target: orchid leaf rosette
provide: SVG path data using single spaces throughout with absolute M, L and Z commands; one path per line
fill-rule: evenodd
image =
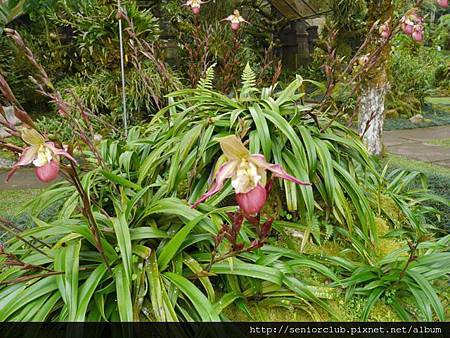
M 224 187 L 224 183 L 227 179 L 231 179 L 231 183 L 236 195 L 236 200 L 243 214 L 248 215 L 255 215 L 259 213 L 267 201 L 268 195 L 268 188 L 267 171 L 271 172 L 272 177 L 278 177 L 295 183 L 301 185 L 310 185 L 310 183 L 301 181 L 290 175 L 278 164 L 271 164 L 266 161 L 263 155 L 259 154 L 251 154 L 238 137 L 233 135 L 219 139 L 220 146 L 227 161 L 219 168 L 215 174 L 213 183 L 209 191 L 203 195 L 192 207 L 195 207 L 217 193 Z
M 43 136 L 33 129 L 27 128 L 23 128 L 21 131 L 21 138 L 28 146 L 24 149 L 17 162 L 13 166 L 6 179 L 7 182 L 21 166 L 26 166 L 32 164 L 35 166 L 35 173 L 37 178 L 41 181 L 46 183 L 54 180 L 58 175 L 60 167 L 59 160 L 61 155 L 76 163 L 76 160 L 64 149 L 57 148 L 54 142 L 46 142 Z

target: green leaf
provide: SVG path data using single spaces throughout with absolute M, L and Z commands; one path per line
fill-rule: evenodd
M 117 239 L 118 245 L 121 255 L 123 265 L 125 270 L 125 274 L 127 279 L 127 283 L 130 284 L 131 280 L 132 268 L 132 247 L 129 229 L 128 224 L 125 218 L 125 214 L 120 214 L 118 218 L 113 218 L 112 223 L 115 233 Z
M 366 301 L 366 304 L 361 315 L 361 320 L 363 321 L 367 321 L 370 313 L 373 307 L 385 290 L 386 290 L 385 287 L 378 287 L 372 291 Z
M 49 293 L 53 292 L 58 289 L 55 276 L 51 276 L 49 277 L 43 278 L 30 286 L 9 301 L 5 306 L 0 309 L 0 321 L 7 321 L 10 316 L 15 312 L 21 309 L 29 303 L 40 297 Z
M 65 246 L 58 249 L 55 255 L 55 270 L 63 272 L 65 274 L 56 276 L 57 284 L 68 310 L 68 321 L 75 321 L 78 304 L 78 287 L 79 257 L 81 245 L 81 240 L 68 242 Z
M 105 170 L 102 170 L 101 172 L 103 176 L 112 182 L 124 187 L 130 188 L 138 191 L 143 188 L 141 188 L 141 186 L 126 179 L 118 175 L 112 173 Z
M 133 322 L 133 312 L 132 299 L 131 295 L 129 277 L 127 272 L 123 265 L 120 264 L 114 268 L 114 277 L 116 286 L 117 304 L 120 320 L 123 322 Z
M 412 269 L 408 269 L 405 273 L 415 280 L 420 287 L 420 288 L 425 294 L 428 300 L 438 316 L 439 320 L 444 322 L 446 320 L 445 316 L 445 312 L 441 303 L 437 295 L 432 286 L 420 273 L 416 272 Z
M 176 285 L 179 290 L 188 297 L 192 304 L 199 314 L 202 321 L 211 322 L 211 321 L 216 322 L 220 321 L 220 319 L 214 308 L 210 302 L 200 290 L 191 282 L 183 276 L 168 272 L 164 273 L 164 275 L 169 281 Z
M 267 122 L 263 112 L 259 105 L 255 105 L 248 108 L 251 115 L 255 123 L 258 134 L 263 150 L 265 157 L 269 160 L 271 156 L 272 146 L 271 136 Z
M 161 271 L 166 270 L 167 266 L 172 259 L 178 252 L 179 249 L 186 238 L 189 234 L 199 222 L 207 216 L 202 214 L 198 216 L 188 223 L 180 230 L 177 233 L 168 243 L 164 245 L 163 249 L 160 252 L 158 256 L 158 264 Z
M 190 270 L 195 274 L 199 274 L 203 272 L 204 270 L 202 266 L 193 258 L 187 254 L 185 252 L 184 257 L 184 264 L 189 267 Z M 208 277 L 199 277 L 199 279 L 206 291 L 208 295 L 208 299 L 212 302 L 216 301 L 215 300 L 215 293 L 213 285 Z
M 107 270 L 106 266 L 103 264 L 101 264 L 90 274 L 88 278 L 85 282 L 80 289 L 78 307 L 75 321 L 82 322 L 85 320 L 85 316 L 89 305 L 91 304 L 91 300 L 94 293 L 98 286 L 102 280 L 104 275 Z
M 230 292 L 223 295 L 220 300 L 213 304 L 214 309 L 217 314 L 220 314 L 225 308 L 234 303 L 238 299 L 242 297 L 238 294 L 234 292 Z
M 211 273 L 222 274 L 227 274 L 245 276 L 259 279 L 269 281 L 275 284 L 280 285 L 282 284 L 283 274 L 278 270 L 274 268 L 262 266 L 254 264 L 246 263 L 241 261 L 236 258 L 232 258 L 232 265 L 229 264 L 229 262 L 220 262 L 213 265 L 211 269 Z

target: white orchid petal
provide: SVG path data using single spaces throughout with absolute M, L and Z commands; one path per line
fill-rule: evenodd
M 53 158 L 53 154 L 52 150 L 45 145 L 43 145 L 37 150 L 37 155 L 33 163 L 36 167 L 41 167 L 51 162 Z
M 250 162 L 246 160 L 242 160 L 239 165 L 235 174 L 232 180 L 232 185 L 236 193 L 246 193 L 250 191 L 256 187 L 260 182 L 262 177 L 259 174 L 257 166 Z

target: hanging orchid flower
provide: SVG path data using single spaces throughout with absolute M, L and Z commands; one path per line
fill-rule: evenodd
M 76 160 L 65 150 L 57 148 L 53 142 L 45 142 L 45 139 L 35 129 L 24 128 L 21 132 L 21 137 L 23 141 L 29 145 L 29 146 L 24 149 L 17 163 L 16 162 L 7 176 L 6 181 L 8 181 L 19 168 L 21 166 L 25 166 L 32 163 L 36 167 L 35 172 L 36 175 L 39 180 L 45 183 L 52 181 L 58 176 L 59 170 L 59 156 L 63 156 L 76 163 Z
M 405 34 L 410 35 L 413 33 L 414 22 L 412 21 L 410 16 L 403 16 L 401 20 L 401 25 L 402 29 Z
M 441 7 L 444 8 L 448 8 L 449 6 L 448 0 L 437 0 L 437 4 Z
M 194 208 L 213 195 L 219 192 L 223 187 L 226 179 L 231 178 L 231 183 L 235 191 L 237 203 L 244 214 L 249 215 L 254 215 L 260 212 L 266 202 L 269 189 L 266 189 L 267 179 L 267 170 L 271 172 L 273 177 L 279 177 L 301 185 L 310 185 L 309 183 L 303 182 L 290 175 L 278 164 L 271 164 L 266 161 L 263 155 L 259 154 L 251 155 L 239 138 L 233 135 L 219 139 L 219 143 L 227 160 L 218 170 L 214 178 L 214 182 L 209 191 L 202 196 L 193 206 Z
M 379 32 L 382 38 L 382 39 L 386 40 L 390 37 L 391 33 L 390 26 L 388 21 L 380 26 Z
M 401 22 L 401 26 L 404 33 L 412 37 L 413 39 L 414 40 L 418 42 L 422 42 L 424 38 L 424 18 L 416 13 L 413 13 L 402 17 Z
M 201 5 L 207 2 L 200 0 L 189 0 L 183 5 L 191 7 L 192 12 L 196 15 L 197 15 L 200 13 Z
M 423 31 L 423 27 L 419 26 L 415 26 L 412 35 L 411 35 L 414 41 L 415 40 L 417 42 L 423 42 L 424 36 Z
M 229 21 L 231 25 L 231 29 L 235 31 L 239 30 L 241 22 L 250 23 L 247 21 L 241 16 L 239 11 L 238 10 L 234 10 L 233 14 L 222 20 L 220 21 Z

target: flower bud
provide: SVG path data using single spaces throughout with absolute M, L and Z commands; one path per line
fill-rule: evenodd
M 199 15 L 200 13 L 200 7 L 192 7 L 192 11 L 195 15 Z
M 415 41 L 419 42 L 423 42 L 424 37 L 423 35 L 423 31 L 419 30 L 416 30 L 412 33 L 412 37 Z
M 448 0 L 437 0 L 437 4 L 441 7 L 444 8 L 448 8 L 449 4 L 448 6 Z
M 265 188 L 258 184 L 255 188 L 250 191 L 246 193 L 236 193 L 236 200 L 243 213 L 249 215 L 254 215 L 259 213 L 263 207 L 267 199 L 267 193 Z
M 59 171 L 59 164 L 56 160 L 51 160 L 50 162 L 42 166 L 36 168 L 35 170 L 35 174 L 38 179 L 42 182 L 44 183 L 48 183 L 56 179 L 58 175 Z

